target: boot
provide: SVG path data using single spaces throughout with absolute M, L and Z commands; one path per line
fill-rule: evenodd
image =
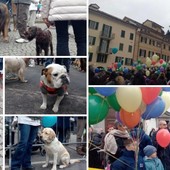
M 77 147 L 77 153 L 80 155 L 85 155 L 85 152 L 82 151 L 82 147 Z

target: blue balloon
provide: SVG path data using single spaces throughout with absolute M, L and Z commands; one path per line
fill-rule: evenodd
M 124 69 L 124 73 L 128 73 L 129 69 L 125 67 Z
M 57 117 L 55 116 L 44 116 L 43 118 L 42 116 L 41 124 L 44 128 L 48 127 L 52 127 L 53 126 L 57 123 Z
M 100 71 L 100 69 L 99 68 L 95 68 L 95 73 L 99 73 Z
M 109 96 L 115 93 L 117 89 L 117 87 L 95 87 L 94 89 L 100 94 L 104 96 Z
M 119 69 L 122 65 L 121 62 L 118 62 L 117 66 Z
M 115 54 L 118 52 L 118 48 L 112 48 L 112 53 Z
M 170 87 L 162 87 L 162 90 L 165 91 L 170 91 Z
M 155 118 L 160 116 L 163 112 L 165 108 L 165 103 L 161 97 L 159 95 L 156 100 L 154 100 L 151 104 L 147 105 L 146 110 L 142 115 L 142 118 L 146 120 L 150 119 L 151 118 Z

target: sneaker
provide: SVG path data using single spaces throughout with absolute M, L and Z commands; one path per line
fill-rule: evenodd
M 15 42 L 20 43 L 28 43 L 29 41 L 25 39 L 21 38 L 20 38 L 16 40 L 15 41 Z

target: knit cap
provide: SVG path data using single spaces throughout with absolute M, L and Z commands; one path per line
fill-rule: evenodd
M 150 145 L 148 145 L 143 149 L 145 156 L 149 157 L 150 156 L 154 153 L 158 151 L 157 150 L 154 146 Z

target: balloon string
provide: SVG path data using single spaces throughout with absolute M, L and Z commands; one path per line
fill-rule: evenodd
M 109 153 L 110 152 L 105 151 L 101 148 L 94 144 L 90 141 L 89 144 L 95 147 L 94 149 L 99 149 L 99 153 L 101 151 L 110 156 L 113 158 L 114 158 L 127 166 L 131 168 L 135 168 L 131 166 L 126 163 L 118 158 Z M 89 148 L 90 148 L 90 147 L 89 146 Z

